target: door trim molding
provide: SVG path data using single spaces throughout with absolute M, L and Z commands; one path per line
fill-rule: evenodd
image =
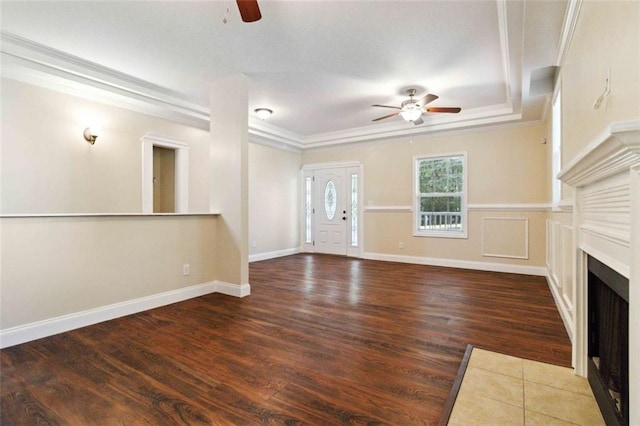
M 303 171 L 316 170 L 345 167 L 345 168 L 352 167 L 362 167 L 362 163 L 358 161 L 344 161 L 340 162 L 335 162 L 315 163 L 303 165 L 301 169 Z

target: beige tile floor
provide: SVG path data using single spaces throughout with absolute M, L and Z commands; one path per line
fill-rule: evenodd
M 572 369 L 523 359 L 488 351 L 474 347 L 448 423 L 449 426 L 466 425 L 542 425 L 546 426 L 559 425 L 605 425 L 587 379 L 574 375 Z

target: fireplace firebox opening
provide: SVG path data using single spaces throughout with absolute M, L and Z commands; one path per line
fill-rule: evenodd
M 628 345 L 629 323 L 629 280 L 593 257 L 589 256 L 587 264 L 588 272 L 588 358 L 588 379 L 605 421 L 607 425 L 629 425 L 629 349 Z

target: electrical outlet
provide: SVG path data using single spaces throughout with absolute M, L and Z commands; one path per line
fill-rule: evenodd
M 399 242 L 399 249 L 404 249 L 404 244 L 403 242 Z
M 188 264 L 183 264 L 183 266 L 182 270 L 183 276 L 186 276 L 190 275 L 190 265 Z
M 252 247 L 255 248 L 257 247 L 257 243 L 254 239 L 252 242 Z

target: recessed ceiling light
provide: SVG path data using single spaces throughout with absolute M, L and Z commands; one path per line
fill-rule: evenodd
M 267 119 L 268 118 L 272 115 L 273 111 L 271 109 L 263 108 L 257 108 L 259 109 L 255 109 L 254 111 L 258 117 L 259 118 L 263 120 Z

